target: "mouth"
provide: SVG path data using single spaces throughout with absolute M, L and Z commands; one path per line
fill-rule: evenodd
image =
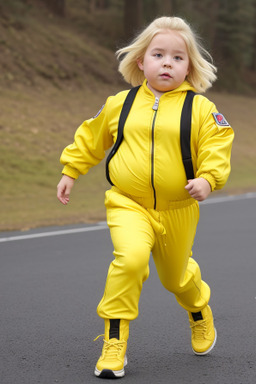
M 173 77 L 168 73 L 164 73 L 160 75 L 161 77 L 165 79 L 169 79 Z

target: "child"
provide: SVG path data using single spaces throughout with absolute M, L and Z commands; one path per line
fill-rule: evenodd
M 205 97 L 196 94 L 193 101 L 190 143 L 194 176 L 187 180 L 181 154 L 180 133 L 181 112 L 188 91 L 203 92 L 216 80 L 216 69 L 205 57 L 212 58 L 198 43 L 188 24 L 178 17 L 161 17 L 152 22 L 130 45 L 118 51 L 117 56 L 121 60 L 119 69 L 126 81 L 134 86 L 141 84 L 126 121 L 122 143 L 109 163 L 109 179 L 113 185 L 106 195 L 107 220 L 114 248 L 114 259 L 110 265 L 104 295 L 97 308 L 98 315 L 105 321 L 105 335 L 102 353 L 95 367 L 95 375 L 102 378 L 117 378 L 125 375 L 124 367 L 127 363 L 126 352 L 130 321 L 138 317 L 138 306 L 142 285 L 149 275 L 148 265 L 151 251 L 161 281 L 165 288 L 176 296 L 177 301 L 188 313 L 192 334 L 192 348 L 195 354 L 204 355 L 211 351 L 215 344 L 217 335 L 209 302 L 211 289 L 201 278 L 199 266 L 192 257 L 192 247 L 199 217 L 199 201 L 204 201 L 213 190 L 222 188 L 226 182 L 230 172 L 231 147 L 233 139 L 233 130 L 221 114 L 217 112 L 215 105 Z M 65 148 L 60 160 L 64 166 L 62 179 L 58 185 L 57 198 L 64 204 L 69 203 L 69 196 L 75 180 L 104 158 L 106 150 L 110 148 L 117 139 L 119 118 L 128 90 L 108 98 L 102 109 L 95 117 L 85 121 L 77 130 L 74 143 Z

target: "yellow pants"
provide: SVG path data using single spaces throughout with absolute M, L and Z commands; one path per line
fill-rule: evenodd
M 110 263 L 104 294 L 98 306 L 97 311 L 99 316 L 106 319 L 115 319 L 134 320 L 138 315 L 138 305 L 142 287 L 149 274 L 149 258 L 152 253 L 159 277 L 164 287 L 175 295 L 178 302 L 185 310 L 192 312 L 198 312 L 206 306 L 210 298 L 210 288 L 201 278 L 200 268 L 192 257 L 192 247 L 199 218 L 199 207 L 197 202 L 193 199 L 172 203 L 166 203 L 166 209 L 159 211 L 144 207 L 129 197 L 122 194 L 114 187 L 106 193 L 105 203 L 107 210 L 107 220 L 114 248 L 115 259 Z

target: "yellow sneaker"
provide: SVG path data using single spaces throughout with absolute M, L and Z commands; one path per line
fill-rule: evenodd
M 214 347 L 216 343 L 217 337 L 217 332 L 214 326 L 213 316 L 211 309 L 208 304 L 202 311 L 195 313 L 188 312 L 191 330 L 191 340 L 193 352 L 197 355 L 205 355 L 209 353 Z
M 113 379 L 122 377 L 126 374 L 124 368 L 127 364 L 126 350 L 127 348 L 127 342 L 129 335 L 129 321 L 123 320 L 105 320 L 105 334 L 104 343 L 101 355 L 96 365 L 94 373 L 97 377 Z

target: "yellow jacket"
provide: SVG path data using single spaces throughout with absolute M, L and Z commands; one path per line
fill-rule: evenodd
M 159 101 L 157 110 L 152 110 L 157 100 L 153 94 L 148 88 L 145 81 L 137 94 L 124 128 L 124 139 L 109 165 L 110 178 L 115 186 L 125 193 L 135 196 L 148 198 L 152 197 L 155 191 L 157 198 L 169 201 L 178 201 L 188 199 L 190 196 L 184 188 L 187 183 L 180 148 L 180 121 L 181 113 L 187 90 L 196 90 L 186 81 L 177 89 L 163 94 Z M 216 122 L 212 114 L 217 111 L 215 105 L 202 95 L 196 95 L 193 102 L 191 134 L 191 151 L 195 177 L 203 177 L 210 183 L 212 190 L 222 188 L 227 181 L 230 171 L 231 148 L 234 135 L 232 128 L 228 125 L 223 127 Z M 66 147 L 61 156 L 61 162 L 64 166 L 63 173 L 76 179 L 81 174 L 86 174 L 91 167 L 99 163 L 105 156 L 105 151 L 109 149 L 116 140 L 118 123 L 121 110 L 128 91 L 122 91 L 116 95 L 109 97 L 99 114 L 95 117 L 85 121 L 76 131 L 74 143 Z

